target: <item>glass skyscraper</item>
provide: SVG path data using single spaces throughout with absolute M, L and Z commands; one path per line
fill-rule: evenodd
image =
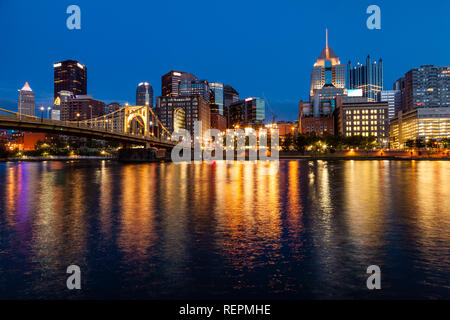
M 147 82 L 140 82 L 136 90 L 136 105 L 139 106 L 143 106 L 147 105 L 148 106 L 153 107 L 153 89 L 151 85 Z
M 224 115 L 224 85 L 221 83 L 216 82 L 212 83 L 209 83 L 210 88 L 214 93 L 214 100 L 212 108 L 215 110 L 217 109 L 219 114 Z
M 347 73 L 348 85 L 348 89 L 362 89 L 363 96 L 368 98 L 368 101 L 375 102 L 380 101 L 381 97 L 381 92 L 383 89 L 383 64 L 382 59 L 379 59 L 378 64 L 375 60 L 372 64 L 370 56 L 367 56 L 366 61 L 366 66 L 358 62 L 356 66 L 352 66 L 351 60 L 348 62 Z

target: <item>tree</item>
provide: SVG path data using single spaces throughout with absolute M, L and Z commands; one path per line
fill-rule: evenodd
M 299 134 L 295 136 L 293 143 L 294 145 L 294 149 L 299 152 L 304 153 L 307 145 L 308 145 L 309 142 L 307 136 L 306 136 L 302 134 Z
M 294 141 L 293 135 L 290 133 L 289 133 L 285 135 L 283 141 L 282 139 L 281 146 L 283 151 L 289 151 L 289 150 L 292 145 Z

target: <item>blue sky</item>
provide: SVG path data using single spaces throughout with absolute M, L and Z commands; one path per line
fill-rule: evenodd
M 410 69 L 425 64 L 450 65 L 450 0 L 409 1 L 282 1 L 251 1 L 247 0 L 209 1 L 85 1 L 75 0 L 42 1 L 0 0 L 0 107 L 16 108 L 17 92 L 27 80 L 36 95 L 37 104 L 50 104 L 53 96 L 53 62 L 72 58 L 88 66 L 88 93 L 101 100 L 134 103 L 136 86 L 141 80 L 152 83 L 156 96 L 160 94 L 160 76 L 172 69 L 194 73 L 199 78 L 231 84 L 243 97 L 252 96 L 266 97 L 278 120 L 296 120 L 298 116 L 298 101 L 308 99 L 311 67 L 325 45 L 325 28 L 329 29 L 329 45 L 341 59 L 341 63 L 364 61 L 368 53 L 375 59 L 383 58 L 385 88 L 391 89 L 392 83 Z M 66 25 L 66 9 L 71 3 L 81 7 L 81 30 L 67 30 Z M 368 30 L 366 8 L 374 3 L 381 8 L 381 30 Z

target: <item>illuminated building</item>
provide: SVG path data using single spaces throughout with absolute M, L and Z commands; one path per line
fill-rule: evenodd
M 315 133 L 320 136 L 324 134 L 334 134 L 334 119 L 333 115 L 332 106 L 329 101 L 321 101 L 316 99 L 312 102 L 306 102 L 300 101 L 299 106 L 299 113 L 300 125 L 298 129 L 301 134 L 308 134 Z
M 87 95 L 87 67 L 77 61 L 71 60 L 67 60 L 59 62 L 53 64 L 54 70 L 54 99 L 57 98 L 60 91 L 68 91 L 75 95 Z
M 148 106 L 152 108 L 153 108 L 153 89 L 151 85 L 147 82 L 143 82 L 139 83 L 137 88 L 136 91 L 136 105 L 139 106 Z
M 380 101 L 384 101 L 388 102 L 389 108 L 389 117 L 390 119 L 394 117 L 401 109 L 401 94 L 400 90 L 383 90 L 381 93 L 381 97 Z
M 229 122 L 230 124 L 229 114 L 228 109 L 232 102 L 233 103 L 239 101 L 239 94 L 234 88 L 229 85 L 225 85 L 224 90 L 224 114 L 227 120 L 227 127 L 230 127 Z
M 92 95 L 79 95 L 70 97 L 67 102 L 67 112 L 65 115 L 66 118 L 61 120 L 67 120 L 71 121 L 80 120 L 84 120 L 97 117 L 104 115 L 105 109 L 105 103 L 101 101 L 93 99 Z
M 18 111 L 22 114 L 34 116 L 35 114 L 35 96 L 27 81 L 24 86 L 19 91 Z
M 118 110 L 122 108 L 122 105 L 120 103 L 114 102 L 113 103 L 109 103 L 105 108 L 105 114 L 108 114 Z
M 193 74 L 185 72 L 177 71 L 172 70 L 161 77 L 161 88 L 162 96 L 179 96 L 179 82 L 190 81 L 198 80 Z
M 375 101 L 380 101 L 380 95 L 383 88 L 383 64 L 382 59 L 379 59 L 378 64 L 377 61 L 371 62 L 370 56 L 367 56 L 366 61 L 366 66 L 358 62 L 356 66 L 352 66 L 352 64 L 349 60 L 347 68 L 347 73 L 348 89 L 362 89 L 363 93 L 363 96 L 368 98 L 368 101 L 374 102 Z
M 258 98 L 251 97 L 229 104 L 228 111 L 229 120 L 227 123 L 228 128 L 233 128 L 236 126 L 249 126 L 257 128 L 261 126 L 265 118 L 265 100 Z
M 213 113 L 212 111 L 210 115 L 211 119 L 211 128 L 213 128 L 217 129 L 221 131 L 225 131 L 227 127 L 227 122 L 225 116 L 222 115 L 218 113 Z
M 319 57 L 316 61 L 312 69 L 311 78 L 310 100 L 315 96 L 317 91 L 328 88 L 334 88 L 333 93 L 324 93 L 331 99 L 335 98 L 336 96 L 344 93 L 345 85 L 345 66 L 341 64 L 339 58 L 328 45 L 328 32 L 326 29 L 326 45 Z
M 178 91 L 179 95 L 184 96 L 190 96 L 199 95 L 203 97 L 206 101 L 211 101 L 212 92 L 207 81 L 205 80 L 186 80 L 185 78 L 185 80 L 178 82 Z
M 209 83 L 209 87 L 213 92 L 213 99 L 211 102 L 211 112 L 214 113 L 219 113 L 220 115 L 224 115 L 224 86 L 222 83 L 214 82 L 213 83 Z
M 387 102 L 363 102 L 359 97 L 337 97 L 337 108 L 335 114 L 336 129 L 342 136 L 376 136 L 378 143 L 382 146 L 387 146 L 388 142 L 389 124 L 389 107 Z
M 436 67 L 432 65 L 424 65 L 419 68 L 412 69 L 406 73 L 405 77 L 400 79 L 397 82 L 402 85 L 400 89 L 402 92 L 402 111 L 406 112 L 416 108 L 433 107 L 450 107 L 450 67 L 443 66 L 439 67 Z
M 155 112 L 159 119 L 166 129 L 170 132 L 176 131 L 178 129 L 185 129 L 189 131 L 192 136 L 194 133 L 194 121 L 202 121 L 202 131 L 203 133 L 210 128 L 211 123 L 209 102 L 199 95 L 195 95 L 193 96 L 180 96 L 176 97 L 162 96 L 157 98 L 157 105 L 155 109 Z
M 391 149 L 402 149 L 405 147 L 405 143 L 409 140 L 421 139 L 425 141 L 432 139 L 437 139 L 450 138 L 450 108 L 446 107 L 442 107 L 438 108 L 419 108 L 406 112 L 400 111 L 397 116 L 390 121 L 390 132 L 389 141 Z

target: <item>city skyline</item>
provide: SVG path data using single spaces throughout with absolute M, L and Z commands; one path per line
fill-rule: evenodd
M 319 10 L 318 5 L 311 4 L 301 7 L 291 4 L 275 9 L 275 14 L 282 10 L 286 16 L 293 18 L 294 12 L 300 14 L 302 19 L 288 20 L 273 30 L 259 21 L 248 30 L 244 24 L 241 30 L 233 28 L 224 19 L 222 41 L 233 35 L 236 41 L 231 48 L 217 39 L 209 40 L 215 51 L 202 51 L 203 47 L 176 51 L 176 47 L 181 47 L 192 37 L 157 46 L 158 50 L 149 51 L 143 56 L 141 50 L 130 50 L 127 37 L 139 23 L 135 22 L 123 29 L 104 20 L 117 12 L 116 6 L 107 7 L 103 16 L 91 16 L 90 11 L 97 11 L 96 5 L 81 1 L 80 5 L 83 15 L 82 30 L 72 31 L 65 28 L 65 4 L 52 5 L 44 4 L 38 8 L 33 4 L 27 4 L 27 10 L 22 8 L 23 15 L 14 22 L 8 17 L 2 17 L 2 30 L 9 30 L 5 42 L 16 44 L 19 48 L 0 53 L 2 61 L 10 61 L 0 76 L 0 103 L 5 107 L 17 108 L 17 91 L 27 80 L 36 94 L 36 105 L 51 105 L 53 95 L 53 63 L 67 59 L 74 59 L 88 66 L 89 70 L 88 92 L 104 102 L 134 102 L 136 84 L 147 80 L 153 87 L 156 95 L 161 92 L 160 77 L 168 71 L 177 69 L 193 73 L 200 79 L 232 85 L 243 96 L 265 96 L 276 114 L 278 120 L 293 120 L 297 118 L 299 100 L 307 100 L 308 94 L 310 66 L 324 45 L 324 29 L 329 28 L 329 44 L 339 55 L 343 63 L 349 60 L 363 62 L 367 54 L 382 58 L 384 62 L 384 89 L 392 89 L 393 82 L 404 75 L 407 71 L 425 64 L 448 65 L 445 55 L 448 45 L 441 37 L 449 27 L 448 22 L 438 18 L 419 23 L 411 19 L 403 25 L 411 27 L 418 37 L 426 35 L 429 39 L 427 48 L 416 46 L 400 57 L 397 52 L 405 51 L 405 46 L 413 45 L 412 38 L 406 34 L 399 35 L 398 23 L 408 18 L 408 12 L 425 12 L 430 9 L 417 2 L 410 3 L 406 6 L 381 2 L 382 30 L 368 30 L 365 25 L 367 4 L 357 4 L 343 9 L 330 2 L 320 8 L 324 18 L 315 23 L 311 17 L 305 17 L 306 13 Z M 49 39 L 53 42 L 52 50 L 38 52 L 20 51 L 22 44 L 16 41 L 25 31 L 33 44 L 44 46 Z M 40 12 L 43 17 L 49 15 L 62 16 L 46 26 L 33 27 Z M 106 50 L 102 60 L 98 59 L 97 51 L 103 46 L 121 42 L 125 42 L 116 50 Z M 144 49 L 156 48 L 159 36 L 150 28 L 153 40 L 144 45 Z M 225 15 L 229 9 L 211 6 L 211 16 Z M 342 9 L 355 18 L 342 24 L 338 23 Z M 4 2 L 0 5 L 10 10 L 19 9 L 24 5 Z M 257 41 L 266 34 L 265 44 L 244 41 L 246 35 Z M 171 11 L 176 17 L 182 11 L 183 3 Z M 265 17 L 271 8 L 264 7 L 256 8 Z M 432 8 L 441 7 L 443 13 L 449 5 L 441 3 Z M 161 4 L 153 4 L 156 10 L 168 9 Z M 163 17 L 158 17 L 151 24 L 156 27 Z M 118 31 L 116 42 L 112 42 L 111 35 Z M 44 31 L 50 35 L 47 40 L 40 37 Z M 306 33 L 300 29 L 307 25 L 310 31 Z M 399 9 L 406 15 L 395 16 Z M 111 31 L 104 36 L 100 38 L 104 30 Z M 54 27 L 53 31 L 38 29 Z M 58 37 L 68 41 L 57 41 Z M 184 16 L 179 23 L 185 23 Z M 112 77 L 118 71 L 120 76 Z M 241 45 L 240 50 L 236 49 L 236 45 Z M 56 27 L 61 23 L 61 31 Z M 430 32 L 439 28 L 440 32 Z M 289 41 L 286 36 L 296 40 Z M 106 23 L 106 30 L 101 24 Z M 138 32 L 135 36 L 143 35 Z M 142 14 L 132 11 L 136 15 Z

